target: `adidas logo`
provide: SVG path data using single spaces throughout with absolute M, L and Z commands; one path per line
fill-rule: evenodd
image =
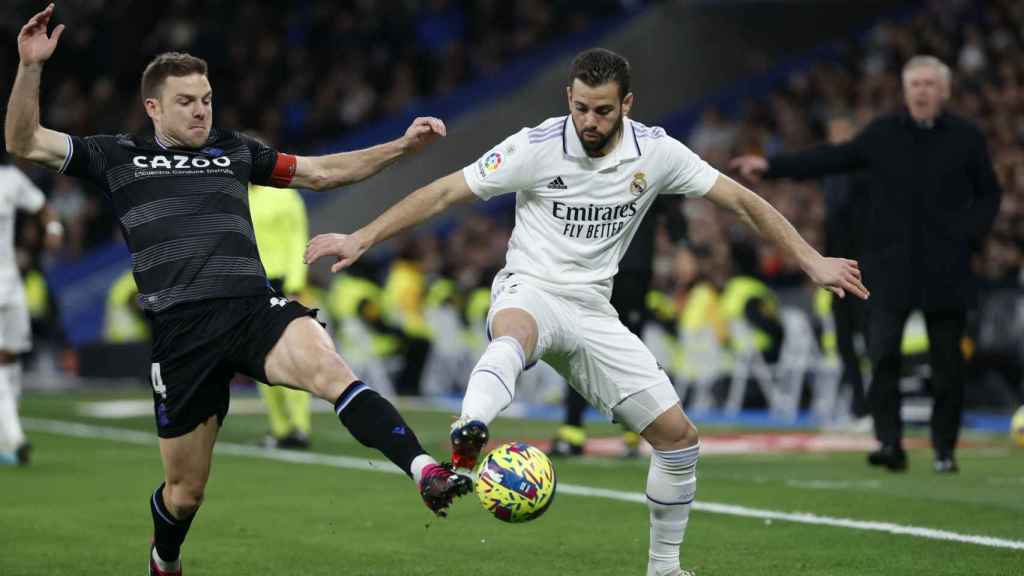
M 568 188 L 561 177 L 557 177 L 551 181 L 547 186 L 548 189 L 553 189 L 564 190 Z

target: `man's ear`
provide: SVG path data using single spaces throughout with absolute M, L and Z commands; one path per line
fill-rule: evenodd
M 634 93 L 630 92 L 624 98 L 622 102 L 622 116 L 628 116 L 631 109 L 634 103 L 635 98 Z

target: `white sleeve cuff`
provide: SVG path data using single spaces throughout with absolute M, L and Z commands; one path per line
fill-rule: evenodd
M 65 134 L 67 145 L 67 150 L 65 158 L 63 163 L 60 169 L 59 168 L 59 173 L 63 174 L 66 170 L 70 163 L 73 156 L 73 142 L 70 135 Z

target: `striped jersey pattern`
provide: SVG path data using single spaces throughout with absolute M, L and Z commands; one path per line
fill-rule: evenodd
M 187 302 L 268 294 L 269 286 L 258 253 L 248 202 L 248 182 L 269 185 L 278 152 L 255 140 L 231 131 L 212 129 L 206 145 L 199 149 L 175 149 L 165 147 L 153 137 L 128 135 L 77 137 L 69 136 L 69 152 L 61 172 L 90 181 L 104 191 L 113 208 L 131 253 L 133 269 L 142 308 L 155 314 Z

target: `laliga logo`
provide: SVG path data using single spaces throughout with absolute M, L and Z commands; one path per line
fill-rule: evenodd
M 226 156 L 221 156 L 211 159 L 199 156 L 189 156 L 175 155 L 169 158 L 162 155 L 157 155 L 150 158 L 143 156 L 137 156 L 133 157 L 132 161 L 135 166 L 141 168 L 155 168 L 178 169 L 195 168 L 199 169 L 211 167 L 211 165 L 219 167 L 226 167 L 230 166 L 231 162 L 230 158 Z

